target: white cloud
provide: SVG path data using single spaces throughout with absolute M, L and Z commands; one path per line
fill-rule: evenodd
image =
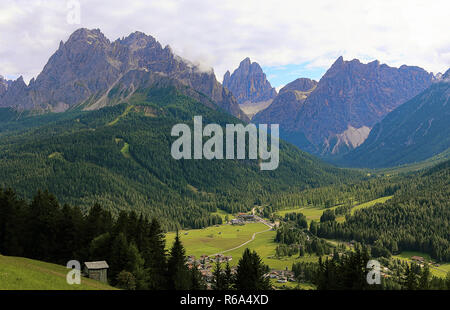
M 67 23 L 66 1 L 56 0 L 41 1 L 5 0 L 0 2 L 0 74 L 12 76 L 23 75 L 27 81 L 40 72 L 50 56 L 57 48 L 60 40 L 65 40 L 78 27 L 100 28 L 111 41 L 137 30 L 153 35 L 163 45 L 169 44 L 181 57 L 213 67 L 220 81 L 226 69 L 233 69 L 247 56 L 265 66 L 279 66 L 309 62 L 309 66 L 326 68 L 341 54 L 346 59 L 358 58 L 364 61 L 378 60 L 393 66 L 405 64 L 421 66 L 429 71 L 444 72 L 450 65 L 450 38 L 448 34 L 448 13 L 450 9 L 450 2 L 445 0 L 423 1 L 404 0 L 392 1 L 328 0 L 304 1 L 273 1 L 239 0 L 215 1 L 200 0 L 178 1 L 174 0 L 120 1 L 81 0 L 81 25 L 72 25 Z

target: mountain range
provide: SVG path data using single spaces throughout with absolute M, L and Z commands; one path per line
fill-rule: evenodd
M 314 88 L 300 94 L 287 96 L 281 92 L 274 100 L 270 107 L 258 113 L 251 120 L 256 123 L 279 123 L 283 133 L 282 137 L 311 153 L 323 156 L 334 154 L 342 154 L 360 145 L 367 137 L 372 127 L 387 114 L 431 85 L 434 75 L 418 67 L 404 65 L 399 68 L 393 68 L 375 61 L 365 64 L 356 59 L 349 61 L 344 61 L 343 57 L 339 57 L 327 71 Z
M 111 42 L 99 29 L 81 29 L 75 31 L 66 42 L 61 41 L 57 50 L 50 58 L 40 74 L 27 85 L 21 76 L 13 82 L 0 76 L 0 121 L 7 122 L 10 129 L 22 126 L 10 122 L 18 118 L 49 112 L 95 111 L 103 108 L 146 99 L 141 96 L 150 89 L 172 89 L 179 95 L 189 98 L 208 108 L 233 115 L 242 121 L 263 124 L 280 124 L 281 138 L 312 154 L 346 165 L 371 166 L 382 166 L 400 164 L 425 159 L 448 147 L 445 137 L 431 146 L 430 142 L 440 139 L 421 139 L 393 124 L 406 124 L 410 130 L 420 130 L 428 121 L 432 129 L 446 112 L 446 93 L 443 86 L 435 86 L 449 79 L 450 72 L 435 75 L 415 66 L 390 67 L 377 61 L 364 64 L 358 60 L 344 61 L 343 57 L 338 58 L 319 81 L 303 78 L 299 78 L 284 86 L 278 93 L 271 85 L 259 64 L 246 57 L 233 72 L 226 71 L 222 84 L 218 82 L 212 69 L 206 69 L 174 54 L 169 46 L 164 47 L 154 38 L 141 32 L 137 32 Z M 430 152 L 412 152 L 411 147 L 419 148 L 423 144 Z M 401 160 L 389 153 L 404 154 L 405 149 L 410 153 Z M 158 115 L 157 108 L 146 108 L 147 113 Z M 433 104 L 423 103 L 428 98 L 433 98 Z M 405 104 L 413 98 L 415 103 Z M 33 127 L 36 121 L 28 121 Z M 388 136 L 394 139 L 388 143 Z M 423 92 L 423 97 L 415 97 Z M 403 147 L 400 151 L 394 146 Z M 385 159 L 390 155 L 391 161 Z
M 74 32 L 65 43 L 61 42 L 57 51 L 52 55 L 40 74 L 27 85 L 21 77 L 11 83 L 5 91 L 0 90 L 0 107 L 13 107 L 20 110 L 34 110 L 60 112 L 79 107 L 87 110 L 98 109 L 112 104 L 107 93 L 113 88 L 128 83 L 128 88 L 124 94 L 124 98 L 133 94 L 135 90 L 140 88 L 140 81 L 136 77 L 143 77 L 147 73 L 156 73 L 173 78 L 209 98 L 216 106 L 241 119 L 248 120 L 246 116 L 240 109 L 238 104 L 232 94 L 217 81 L 212 70 L 202 70 L 199 65 L 194 64 L 174 54 L 169 46 L 164 47 L 152 37 L 140 32 L 135 32 L 126 37 L 112 42 L 107 39 L 99 29 L 90 30 L 83 28 Z M 132 75 L 133 82 L 129 83 Z

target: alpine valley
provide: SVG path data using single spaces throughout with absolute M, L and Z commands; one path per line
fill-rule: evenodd
M 152 36 L 137 31 L 111 42 L 99 29 L 80 28 L 59 45 L 38 76 L 25 83 L 23 76 L 13 80 L 0 76 L 0 289 L 70 289 L 59 276 L 68 260 L 99 263 L 110 269 L 102 284 L 90 279 L 80 288 L 173 290 L 362 289 L 450 289 L 450 109 L 450 70 L 443 74 L 433 74 L 415 66 L 391 67 L 378 61 L 363 63 L 356 59 L 349 61 L 339 57 L 318 81 L 300 76 L 276 91 L 258 63 L 245 58 L 233 72 L 227 71 L 220 83 L 213 70 L 176 55 L 168 45 L 164 47 Z M 202 116 L 203 123 L 220 125 L 239 124 L 250 127 L 265 124 L 280 124 L 279 165 L 275 170 L 260 170 L 261 159 L 174 159 L 171 155 L 173 125 L 181 123 L 193 127 L 195 116 Z M 367 262 L 376 258 L 382 266 L 382 282 L 373 286 L 366 282 Z

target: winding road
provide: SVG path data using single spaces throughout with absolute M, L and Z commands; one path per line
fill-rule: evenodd
M 257 216 L 257 221 L 269 227 L 268 229 L 258 232 L 253 233 L 251 239 L 233 248 L 225 250 L 221 252 L 210 255 L 207 257 L 212 257 L 232 251 L 240 248 L 251 242 L 255 239 L 256 235 L 259 234 L 269 231 L 273 228 L 273 225 L 270 223 L 258 217 Z

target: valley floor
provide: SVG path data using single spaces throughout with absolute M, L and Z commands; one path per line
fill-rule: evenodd
M 256 223 L 248 223 L 242 226 L 227 224 L 213 226 L 202 229 L 188 230 L 180 231 L 180 237 L 186 249 L 187 255 L 191 255 L 198 258 L 203 255 L 208 256 L 214 256 L 218 254 L 222 254 L 233 257 L 229 265 L 236 266 L 246 247 L 256 251 L 267 265 L 273 270 L 291 270 L 293 263 L 302 262 L 318 262 L 318 256 L 314 254 L 306 254 L 302 257 L 296 255 L 281 257 L 276 257 L 276 248 L 279 244 L 275 242 L 276 231 L 268 227 L 262 222 Z M 286 213 L 300 212 L 305 215 L 309 223 L 312 221 L 318 221 L 325 209 L 321 208 L 308 207 L 306 208 L 293 208 L 275 212 L 283 218 Z M 351 214 L 360 209 L 372 207 L 378 203 L 383 203 L 392 198 L 392 196 L 386 196 L 356 205 L 351 210 Z M 438 266 L 431 266 L 431 271 L 434 276 L 445 277 L 450 270 L 450 263 L 445 263 Z M 392 259 L 397 259 L 406 260 L 411 263 L 411 256 L 421 256 L 430 261 L 429 255 L 413 252 L 405 252 L 392 256 Z M 274 287 L 290 289 L 296 288 L 307 289 L 314 289 L 310 284 L 303 284 L 298 287 L 298 283 L 278 283 L 273 280 Z M 166 235 L 166 243 L 167 249 L 171 247 L 176 233 L 171 232 Z M 348 243 L 337 240 L 332 240 L 324 239 L 329 243 L 335 246 L 344 244 L 348 249 Z M 223 219 L 227 214 L 230 219 L 234 216 L 223 211 L 219 211 Z M 345 216 L 337 217 L 337 221 L 345 221 Z

